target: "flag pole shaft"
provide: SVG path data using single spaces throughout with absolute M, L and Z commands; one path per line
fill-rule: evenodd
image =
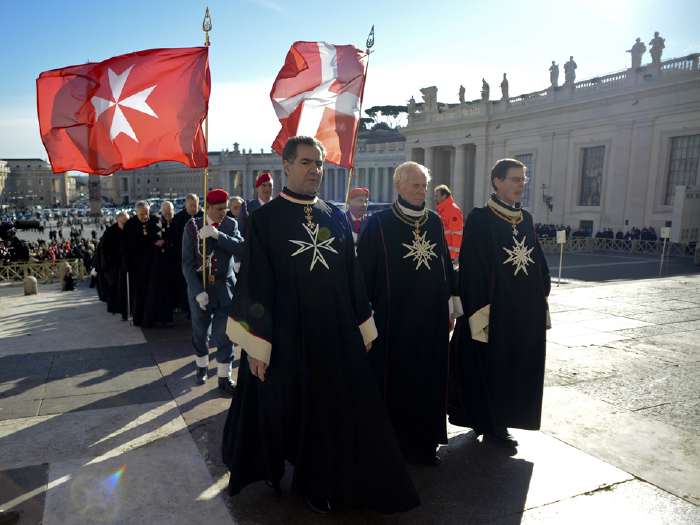
M 374 25 L 372 28 L 367 40 L 366 45 L 367 63 L 365 68 L 364 79 L 360 96 L 359 114 L 359 118 L 355 132 L 352 155 L 351 159 L 352 161 L 351 167 L 348 172 L 348 178 L 346 188 L 345 205 L 345 209 L 349 210 L 349 194 L 351 189 L 352 181 L 355 169 L 354 170 L 355 157 L 359 132 L 362 121 L 362 110 L 364 94 L 368 71 L 371 48 L 374 44 Z
M 206 226 L 207 216 L 207 203 L 208 181 L 208 164 L 204 169 L 203 176 L 203 219 L 202 224 Z M 202 29 L 205 34 L 204 46 L 208 48 L 210 45 L 209 32 L 212 28 L 211 19 L 208 7 L 207 6 L 202 25 Z M 207 270 L 206 263 L 207 259 L 206 250 L 206 238 L 202 238 L 202 278 L 203 290 L 207 291 Z M 204 135 L 207 159 L 208 159 L 208 110 L 204 122 Z

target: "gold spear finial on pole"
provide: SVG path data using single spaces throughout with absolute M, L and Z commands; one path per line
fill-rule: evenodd
M 209 33 L 212 29 L 212 25 L 210 13 L 208 7 L 206 7 L 204 18 L 202 24 L 202 29 L 205 33 L 205 46 L 210 46 Z
M 357 125 L 353 144 L 352 161 L 353 166 L 349 170 L 346 188 L 345 203 L 345 209 L 349 210 L 349 195 L 352 183 L 352 179 L 355 171 L 354 166 L 355 155 L 359 131 L 362 121 L 362 108 L 364 93 L 364 88 L 365 86 L 369 63 L 369 56 L 372 52 L 371 49 L 374 45 L 375 39 L 375 32 L 374 25 L 372 25 L 370 32 L 366 40 L 366 47 L 367 61 L 364 75 L 365 77 L 362 87 L 360 98 L 359 112 L 360 118 Z
M 209 282 L 215 276 L 207 275 L 206 237 L 202 241 L 202 277 L 203 287 L 206 292 L 209 279 Z M 203 176 L 203 218 L 202 225 L 207 225 L 207 203 L 208 181 L 208 167 L 205 166 Z M 212 29 L 212 23 L 209 9 L 207 6 L 205 12 L 202 24 L 202 29 L 205 34 L 205 40 L 204 45 L 209 48 L 210 44 L 209 33 Z M 207 157 L 208 157 L 208 113 L 204 121 L 204 134 Z

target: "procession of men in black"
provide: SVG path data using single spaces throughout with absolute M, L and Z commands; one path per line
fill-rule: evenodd
M 518 445 L 508 428 L 539 430 L 542 402 L 549 274 L 530 214 L 519 206 L 527 179 L 526 166 L 514 159 L 498 160 L 489 176 L 493 192 L 485 206 L 471 210 L 465 223 L 459 265 L 452 266 L 440 217 L 425 206 L 430 170 L 414 161 L 398 165 L 393 177 L 397 196 L 391 208 L 370 216 L 358 239 L 344 212 L 318 198 L 326 149 L 312 137 L 292 137 L 282 154 L 286 185 L 274 199 L 270 174 L 260 174 L 256 182 L 257 198 L 248 203 L 217 188 L 208 194 L 207 218 L 203 218 L 196 195 L 188 195 L 185 209 L 174 215 L 168 202 L 157 217 L 148 215 L 147 203 L 137 203 L 135 218 L 121 218 L 103 238 L 101 253 L 122 259 L 118 264 L 102 263 L 104 268 L 118 268 L 105 278 L 110 311 L 126 317 L 125 278 L 128 272 L 130 311 L 136 326 L 170 325 L 174 307 L 191 313 L 196 354 L 196 382 L 203 385 L 208 374 L 208 346 L 217 346 L 217 373 L 221 390 L 233 398 L 224 433 L 223 457 L 231 472 L 228 491 L 233 495 L 252 482 L 263 481 L 278 490 L 286 462 L 294 466 L 294 486 L 311 510 L 324 513 L 343 508 L 364 508 L 386 513 L 406 511 L 420 504 L 404 463 L 438 466 L 437 446 L 447 443 L 446 421 L 473 429 L 483 444 L 512 453 Z M 237 387 L 230 375 L 234 344 L 242 349 Z M 207 258 L 202 265 L 202 245 L 205 238 Z M 209 332 L 209 345 L 201 338 Z

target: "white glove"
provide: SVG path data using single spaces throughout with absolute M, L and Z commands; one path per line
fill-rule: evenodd
M 207 292 L 202 291 L 204 292 L 199 293 L 195 298 L 196 301 L 199 305 L 202 310 L 206 311 L 206 308 L 209 302 L 209 300 Z
M 217 239 L 219 235 L 218 229 L 211 225 L 205 225 L 199 230 L 198 235 L 200 239 L 211 238 Z

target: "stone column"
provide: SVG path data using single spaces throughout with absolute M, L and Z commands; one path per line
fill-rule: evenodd
M 433 200 L 433 190 L 435 186 L 434 174 L 435 160 L 434 162 L 435 151 L 435 147 L 426 147 L 424 150 L 424 160 L 423 165 L 427 167 L 430 171 L 433 179 L 428 185 L 428 189 L 426 197 L 426 204 L 429 208 L 433 208 L 434 205 Z
M 464 208 L 464 191 L 466 175 L 466 144 L 459 144 L 455 146 L 455 152 L 454 167 L 451 178 L 450 184 L 455 202 L 462 208 Z
M 90 208 L 90 215 L 94 217 L 101 215 L 101 193 L 100 176 L 91 174 L 88 178 L 88 184 Z
M 475 159 L 474 184 L 474 192 L 473 207 L 482 207 L 486 201 L 486 197 L 490 190 L 489 180 L 487 172 L 487 161 L 486 140 L 480 140 L 476 142 Z
M 424 160 L 423 164 L 432 172 L 434 168 L 434 147 L 426 147 L 424 150 Z

